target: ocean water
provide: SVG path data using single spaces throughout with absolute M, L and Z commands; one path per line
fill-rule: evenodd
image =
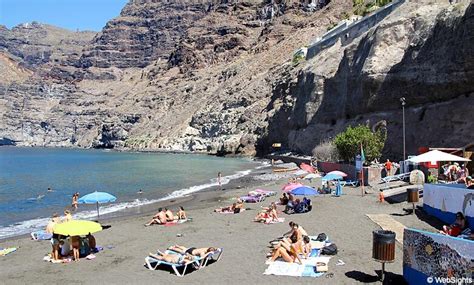
M 93 150 L 30 148 L 0 147 L 0 238 L 18 235 L 44 228 L 53 211 L 61 215 L 64 210 L 70 207 L 73 193 L 79 192 L 81 196 L 96 191 L 102 191 L 110 193 L 117 197 L 117 202 L 100 206 L 101 215 L 166 199 L 179 197 L 217 185 L 217 172 L 222 172 L 222 183 L 226 184 L 232 179 L 242 177 L 261 165 L 248 159 L 215 157 L 206 155 L 120 152 Z M 79 204 L 79 212 L 74 213 L 75 218 L 94 218 L 96 214 L 95 206 Z M 143 194 L 137 194 L 138 189 L 143 189 Z M 48 187 L 52 188 L 54 192 L 47 192 Z

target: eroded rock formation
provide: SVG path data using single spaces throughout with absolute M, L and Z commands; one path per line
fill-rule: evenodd
M 100 33 L 66 32 L 40 24 L 23 26 L 10 30 L 0 27 L 0 137 L 13 141 L 18 145 L 182 150 L 212 153 L 254 155 L 269 152 L 272 142 L 280 142 L 288 149 L 308 154 L 321 141 L 338 133 L 349 124 L 386 122 L 388 140 L 384 153 L 398 156 L 401 152 L 401 107 L 398 101 L 401 96 L 407 98 L 407 148 L 412 154 L 420 146 L 459 146 L 473 141 L 472 132 L 467 132 L 473 120 L 474 38 L 474 7 L 467 1 L 456 5 L 411 1 L 403 5 L 389 17 L 347 46 L 335 45 L 310 60 L 295 64 L 291 62 L 293 51 L 309 43 L 347 15 L 352 8 L 352 0 L 334 0 L 321 10 L 309 12 L 297 1 L 288 1 L 271 17 L 266 17 L 268 1 L 204 1 L 198 4 L 181 1 L 162 1 L 140 0 L 128 3 L 119 16 L 108 23 Z

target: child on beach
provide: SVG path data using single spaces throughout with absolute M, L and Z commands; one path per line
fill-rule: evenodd
M 64 218 L 64 222 L 67 222 L 73 220 L 71 213 L 69 210 L 65 210 L 64 213 L 65 217 Z

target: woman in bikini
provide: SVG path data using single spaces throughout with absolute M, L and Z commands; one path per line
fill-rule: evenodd
M 177 214 L 176 219 L 180 220 L 184 220 L 188 218 L 187 217 L 183 207 L 181 206 L 180 206 L 178 211 Z
M 175 245 L 170 247 L 167 249 L 183 254 L 187 254 L 195 256 L 203 257 L 211 252 L 217 251 L 215 250 L 217 249 L 213 247 L 203 248 L 190 247 L 188 248 L 184 246 L 179 245 Z
M 292 263 L 297 261 L 301 264 L 303 263 L 298 255 L 298 252 L 296 248 L 292 245 L 288 250 L 283 247 L 279 247 L 278 249 L 275 249 L 271 257 L 266 263 L 273 262 L 278 258 L 280 257 L 287 262 Z

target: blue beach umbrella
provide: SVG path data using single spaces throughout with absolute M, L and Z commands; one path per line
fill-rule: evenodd
M 309 187 L 304 186 L 296 188 L 291 191 L 291 194 L 296 195 L 307 196 L 316 195 L 320 194 L 314 189 Z
M 329 181 L 336 180 L 342 180 L 343 178 L 342 176 L 335 174 L 328 174 L 323 177 L 323 180 Z
M 108 193 L 104 192 L 98 192 L 96 191 L 94 192 L 86 195 L 78 199 L 78 203 L 85 204 L 96 204 L 97 206 L 97 220 L 99 217 L 99 204 L 114 202 L 116 199 L 116 197 Z

